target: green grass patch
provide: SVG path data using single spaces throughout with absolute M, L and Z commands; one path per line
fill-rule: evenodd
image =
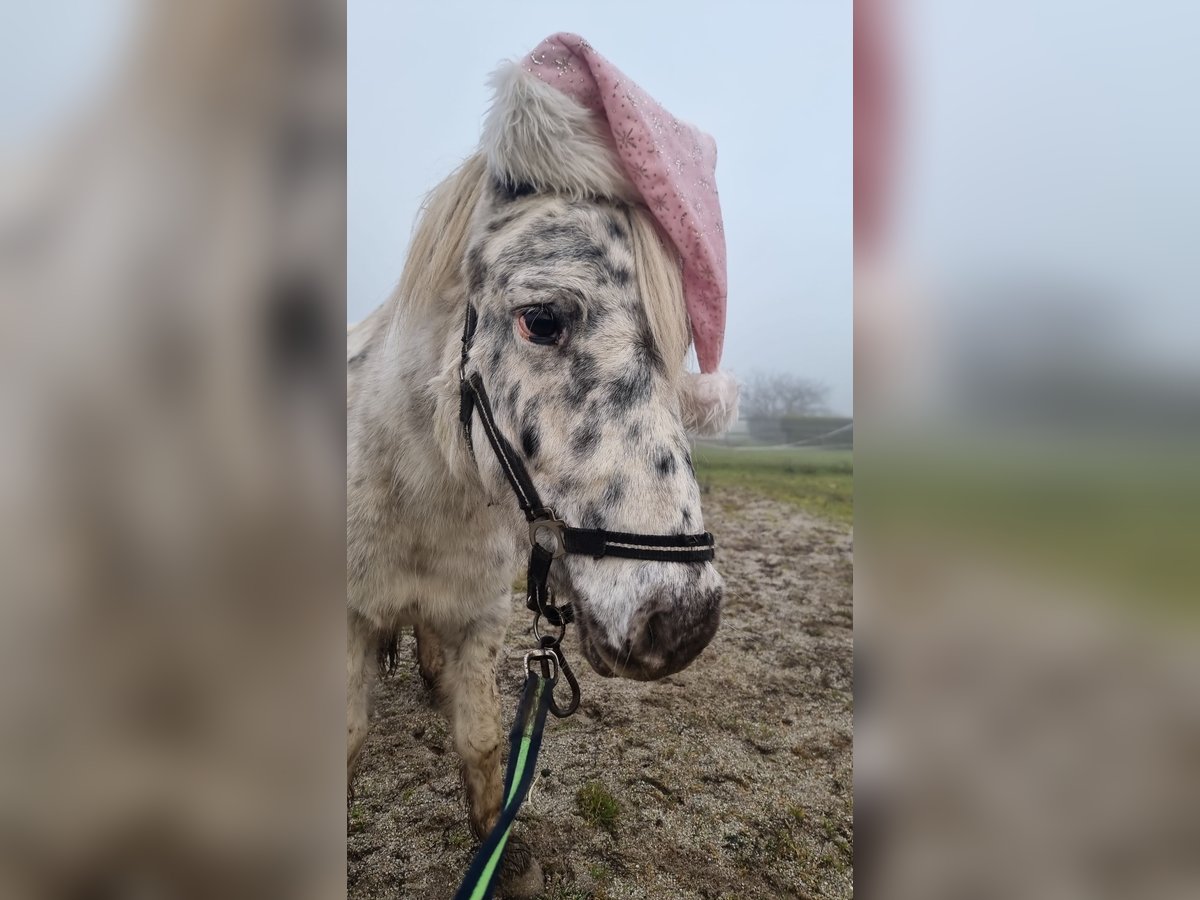
M 368 814 L 356 803 L 351 806 L 347 819 L 347 834 L 358 834 L 364 832 L 368 826 L 369 820 Z
M 1111 448 L 1095 445 L 989 447 L 947 442 L 918 454 L 900 449 L 866 460 L 864 497 L 870 500 L 870 516 L 884 535 L 890 529 L 906 533 L 949 534 L 958 545 L 972 545 L 1026 567 L 1028 572 L 1056 571 L 1105 586 L 1113 596 L 1134 599 L 1145 610 L 1196 615 L 1195 586 L 1200 577 L 1196 535 L 1200 532 L 1200 476 L 1194 453 L 1165 448 Z
M 577 793 L 576 798 L 578 811 L 585 821 L 592 825 L 615 835 L 620 809 L 618 801 L 602 784 L 596 781 L 592 781 L 583 785 Z
M 817 450 L 802 448 L 762 450 L 704 445 L 697 445 L 692 456 L 701 487 L 738 488 L 791 504 L 814 515 L 847 525 L 853 522 L 853 450 Z

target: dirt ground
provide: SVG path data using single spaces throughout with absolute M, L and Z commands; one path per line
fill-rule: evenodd
M 570 720 L 548 720 L 536 783 L 517 823 L 520 831 L 546 872 L 546 897 L 681 900 L 685 898 L 843 898 L 852 897 L 852 532 L 761 496 L 716 488 L 705 499 L 706 525 L 718 536 L 718 564 L 729 586 L 720 629 L 713 642 L 687 670 L 654 684 L 602 678 L 591 671 L 572 640 L 565 646 L 582 684 L 583 705 Z M 447 726 L 416 675 L 412 636 L 405 638 L 401 670 L 376 687 L 372 729 L 357 776 L 348 825 L 348 881 L 350 898 L 451 898 L 474 850 Z M 507 735 L 523 677 L 520 657 L 531 644 L 523 598 L 514 596 L 514 613 L 499 676 Z

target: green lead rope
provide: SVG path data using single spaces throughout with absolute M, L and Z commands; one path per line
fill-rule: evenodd
M 532 783 L 554 681 L 529 671 L 510 737 L 511 743 L 504 792 L 504 804 L 495 824 L 473 859 L 454 900 L 489 900 L 492 896 L 500 862 L 514 821 Z

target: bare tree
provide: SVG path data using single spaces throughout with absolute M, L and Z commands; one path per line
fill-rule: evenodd
M 742 415 L 748 418 L 778 418 L 790 415 L 822 415 L 828 413 L 827 401 L 829 390 L 827 385 L 789 373 L 768 373 L 756 372 L 740 386 L 740 402 Z

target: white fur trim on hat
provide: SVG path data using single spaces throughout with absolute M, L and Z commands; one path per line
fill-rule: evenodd
M 564 93 L 545 83 L 515 63 L 502 64 L 489 80 L 496 94 L 483 126 L 481 144 L 491 174 L 517 184 L 533 186 L 538 192 L 554 192 L 576 197 L 602 197 L 635 201 L 639 195 L 624 173 L 611 138 L 598 116 Z
M 719 436 L 728 430 L 738 418 L 738 383 L 732 375 L 723 371 L 711 373 L 688 373 L 684 375 L 680 393 L 682 418 L 687 432 L 699 436 Z

